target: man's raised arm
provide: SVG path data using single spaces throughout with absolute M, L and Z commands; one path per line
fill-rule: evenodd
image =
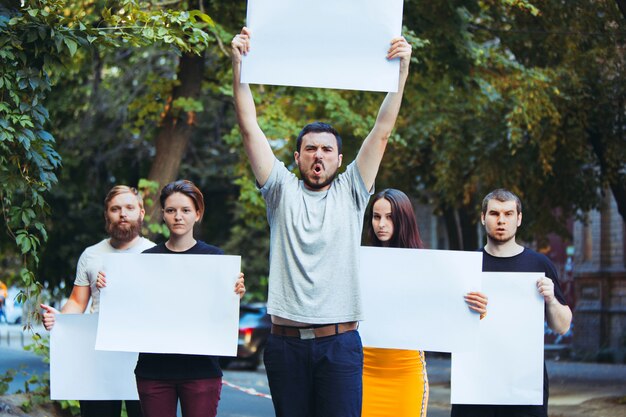
M 247 54 L 250 48 L 250 32 L 245 26 L 240 34 L 236 35 L 231 42 L 232 52 L 233 74 L 233 89 L 236 112 L 245 150 L 255 177 L 259 185 L 263 186 L 269 177 L 274 163 L 275 157 L 265 135 L 258 124 L 254 100 L 249 85 L 240 83 L 241 69 L 241 64 L 243 55 Z
M 388 141 L 396 121 L 401 104 L 404 89 L 408 75 L 411 52 L 411 45 L 402 37 L 392 39 L 390 48 L 387 55 L 387 59 L 400 59 L 400 72 L 398 90 L 396 93 L 388 93 L 381 106 L 374 127 L 364 141 L 358 154 L 356 160 L 358 169 L 368 191 L 373 185 Z

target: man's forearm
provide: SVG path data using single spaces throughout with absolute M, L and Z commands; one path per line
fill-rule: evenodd
M 61 313 L 67 313 L 82 314 L 86 309 L 90 299 L 91 295 L 91 290 L 89 286 L 79 286 L 75 285 L 69 298 L 65 305 L 61 308 Z
M 80 304 L 75 300 L 69 299 L 61 309 L 61 313 L 66 314 L 81 314 L 85 312 L 86 306 L 87 305 L 83 306 Z
M 569 330 L 571 323 L 572 317 L 572 313 L 569 307 L 561 304 L 555 299 L 553 302 L 547 305 L 547 312 L 546 310 L 548 326 L 554 331 L 560 334 L 565 334 Z
M 378 134 L 384 138 L 388 138 L 391 134 L 396 122 L 401 106 L 404 90 L 408 76 L 408 69 L 401 71 L 399 80 L 398 91 L 396 92 L 391 92 L 387 94 L 379 110 L 374 128 L 382 133 Z
M 240 82 L 240 63 L 233 61 L 233 91 L 235 107 L 239 126 L 243 141 L 244 150 L 248 156 L 250 164 L 258 184 L 263 185 L 269 176 L 275 158 L 272 150 L 265 136 L 258 123 L 254 99 L 249 85 Z
M 255 105 L 251 90 L 248 84 L 242 84 L 240 81 L 241 72 L 239 63 L 233 63 L 233 93 L 236 113 L 241 132 L 244 138 L 249 135 L 251 130 L 256 128 L 258 125 Z
M 356 161 L 359 172 L 367 189 L 369 189 L 373 186 L 383 155 L 397 119 L 400 109 L 404 90 L 408 76 L 410 56 L 410 45 L 402 38 L 393 40 L 391 50 L 388 52 L 387 59 L 393 59 L 400 58 L 400 67 L 398 91 L 394 93 L 388 93 L 382 103 L 377 116 L 375 124 L 369 134 L 365 139 L 357 156 Z

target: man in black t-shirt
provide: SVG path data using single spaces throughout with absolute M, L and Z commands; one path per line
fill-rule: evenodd
M 487 243 L 483 250 L 483 271 L 496 272 L 541 272 L 546 275 L 537 281 L 538 291 L 545 299 L 545 314 L 548 325 L 552 330 L 560 334 L 565 334 L 570 328 L 572 313 L 566 303 L 558 281 L 556 269 L 550 260 L 545 256 L 518 244 L 515 239 L 516 232 L 522 221 L 522 209 L 520 199 L 510 191 L 502 189 L 497 189 L 488 194 L 483 200 L 481 220 L 487 235 Z M 543 405 L 538 406 L 526 405 L 470 405 L 456 404 L 452 406 L 451 417 L 547 417 L 548 387 L 548 377 L 544 367 L 544 398 Z

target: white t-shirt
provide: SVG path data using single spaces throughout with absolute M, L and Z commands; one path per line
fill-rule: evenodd
M 155 243 L 145 238 L 141 237 L 132 247 L 125 249 L 117 249 L 110 245 L 109 239 L 105 239 L 100 242 L 85 249 L 81 255 L 78 262 L 76 277 L 74 285 L 79 286 L 89 286 L 91 293 L 91 305 L 90 312 L 95 313 L 99 311 L 99 305 L 100 291 L 96 285 L 98 272 L 102 271 L 103 266 L 102 261 L 102 255 L 112 253 L 140 253 L 149 248 L 155 246 Z

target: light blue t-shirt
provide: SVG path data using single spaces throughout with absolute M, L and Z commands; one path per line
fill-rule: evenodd
M 310 191 L 280 160 L 275 160 L 270 176 L 261 191 L 267 206 L 267 215 L 270 228 L 270 269 L 268 303 L 268 313 L 283 318 L 313 324 L 337 323 L 362 320 L 362 314 L 358 275 L 360 247 L 363 217 L 371 192 L 367 190 L 355 162 L 351 163 L 343 174 L 339 174 L 327 191 Z

